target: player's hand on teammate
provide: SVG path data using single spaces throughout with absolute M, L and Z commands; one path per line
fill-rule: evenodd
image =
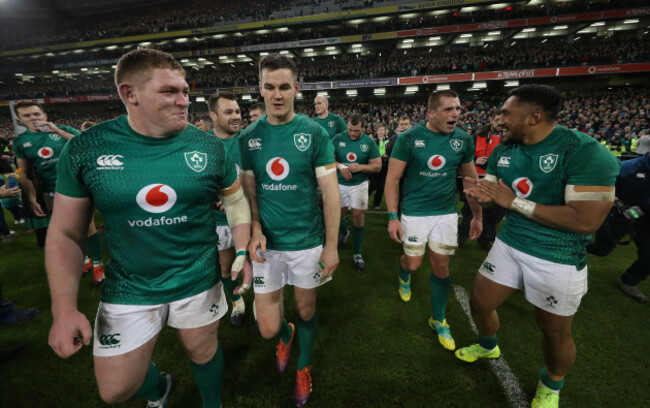
M 388 230 L 390 238 L 394 240 L 396 242 L 401 244 L 402 243 L 402 239 L 403 233 L 401 224 L 399 220 L 395 219 L 396 220 L 389 220 L 388 225 Z
M 225 207 L 222 202 L 223 201 L 218 201 L 214 203 L 217 210 L 221 212 L 225 212 Z
M 320 260 L 321 272 L 321 280 L 327 279 L 329 277 L 333 274 L 339 263 L 338 251 L 336 246 L 328 247 L 326 245 L 321 254 Z
M 84 345 L 89 346 L 92 336 L 92 330 L 89 322 L 85 315 L 76 310 L 61 316 L 55 316 L 54 321 L 49 334 L 48 342 L 50 346 L 56 354 L 63 358 L 67 358 L 71 356 L 81 349 Z
M 261 232 L 253 232 L 250 244 L 249 245 L 249 252 L 251 260 L 256 261 L 254 262 L 264 263 L 265 259 L 258 254 L 258 249 L 262 254 L 266 252 L 266 238 Z
M 351 180 L 352 176 L 352 173 L 349 168 L 342 168 L 340 171 L 341 174 L 346 181 L 347 181 Z
M 5 184 L 0 187 L 0 198 L 7 198 L 14 197 L 20 194 L 20 189 L 19 187 L 7 188 Z

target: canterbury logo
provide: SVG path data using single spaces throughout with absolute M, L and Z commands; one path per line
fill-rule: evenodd
M 254 277 L 254 285 L 257 286 L 264 286 L 265 284 L 264 278 L 262 277 Z
M 101 345 L 105 346 L 109 346 L 116 345 L 120 343 L 120 338 L 119 340 L 120 333 L 116 333 L 116 334 L 103 335 L 99 337 L 99 341 Z
M 248 144 L 249 150 L 252 150 L 261 149 L 261 139 L 259 138 L 249 139 Z
M 104 167 L 110 167 L 123 166 L 124 162 L 120 161 L 124 159 L 122 155 L 102 155 L 96 161 L 99 166 Z

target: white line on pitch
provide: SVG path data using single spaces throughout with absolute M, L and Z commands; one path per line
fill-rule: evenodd
M 526 394 L 521 387 L 518 379 L 514 374 L 508 365 L 504 357 L 497 359 L 490 359 L 489 362 L 493 371 L 497 377 L 503 388 L 511 408 L 520 408 L 529 407 Z M 469 320 L 473 332 L 478 336 L 478 331 L 471 316 L 469 299 L 463 287 L 457 285 L 453 285 L 454 292 L 456 297 Z

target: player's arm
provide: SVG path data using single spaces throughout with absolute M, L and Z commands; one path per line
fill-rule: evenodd
M 250 258 L 255 261 L 260 263 L 264 262 L 264 258 L 260 257 L 257 253 L 258 248 L 262 253 L 266 252 L 266 238 L 263 234 L 256 197 L 256 187 L 254 174 L 252 170 L 246 170 L 242 169 L 240 172 L 240 178 L 244 191 L 244 193 L 248 199 L 251 216 L 251 241 L 249 247 Z
M 250 287 L 252 280 L 252 269 L 247 259 L 251 227 L 251 214 L 250 207 L 243 190 L 239 178 L 231 186 L 220 191 L 221 200 L 228 220 L 228 225 L 232 232 L 236 252 L 236 256 L 231 268 L 231 279 L 236 280 L 239 272 L 242 271 L 244 275 L 242 286 L 235 289 L 235 293 L 242 295 Z
M 401 243 L 402 231 L 401 225 L 397 217 L 397 213 L 399 201 L 399 183 L 408 162 L 391 157 L 389 162 L 385 185 L 384 193 L 386 202 L 389 220 L 388 225 L 388 231 L 391 238 L 396 242 Z
M 359 165 L 359 171 L 360 171 L 367 174 L 377 173 L 381 171 L 382 162 L 380 157 L 372 159 L 370 159 L 368 164 L 363 165 Z
M 89 321 L 77 308 L 77 297 L 83 263 L 85 242 L 89 223 L 92 215 L 93 207 L 90 198 L 78 198 L 65 196 L 57 193 L 54 200 L 54 210 L 48 231 L 45 252 L 45 261 L 52 302 L 53 323 L 49 335 L 49 344 L 59 357 L 66 358 L 77 352 L 84 345 L 89 345 L 92 333 Z
M 325 230 L 326 240 L 325 247 L 321 256 L 321 260 L 324 264 L 324 268 L 321 275 L 322 280 L 332 275 L 339 262 L 337 247 L 338 243 L 338 235 L 340 220 L 340 198 L 336 173 L 336 165 L 334 163 L 314 168 L 318 184 L 322 192 L 323 202 L 323 210 L 325 221 Z
M 582 234 L 592 234 L 600 227 L 613 203 L 615 195 L 613 186 L 591 186 L 567 185 L 565 189 L 565 205 L 557 206 L 551 206 L 538 203 L 515 196 L 514 192 L 500 179 L 497 183 L 487 180 L 480 180 L 477 184 L 480 190 L 488 196 L 497 204 L 507 209 L 514 210 L 539 223 L 550 227 Z
M 482 208 L 480 202 L 470 195 L 467 195 L 467 201 L 472 213 L 473 218 L 470 223 L 470 228 L 469 239 L 478 239 L 482 232 L 483 227 L 482 218 Z M 459 166 L 459 172 L 463 179 L 463 186 L 464 190 L 470 188 L 472 184 L 470 180 L 478 180 L 478 175 L 473 161 L 464 163 Z
M 62 137 L 63 139 L 68 140 L 72 139 L 75 136 L 79 134 L 79 132 L 75 133 L 72 133 L 62 129 L 55 125 L 54 123 L 50 122 L 41 122 L 38 126 L 45 125 L 46 125 L 50 127 L 50 133 L 54 133 Z
M 35 175 L 33 167 L 30 161 L 24 158 L 17 158 L 18 167 L 22 169 L 23 176 L 21 179 L 21 184 L 28 200 L 33 213 L 39 217 L 45 217 L 46 215 L 40 206 L 37 201 L 35 181 L 31 178 Z

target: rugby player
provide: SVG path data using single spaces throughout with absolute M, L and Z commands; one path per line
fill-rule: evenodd
M 46 265 L 52 300 L 53 323 L 48 343 L 60 357 L 67 358 L 89 343 L 93 334 L 88 320 L 76 307 L 84 236 L 94 203 L 104 216 L 106 242 L 112 259 L 108 264 L 94 330 L 94 368 L 101 398 L 109 404 L 143 397 L 148 400 L 148 407 L 165 407 L 175 381 L 171 375 L 161 373 L 151 361 L 153 349 L 164 324 L 177 328 L 180 341 L 186 352 L 205 407 L 220 408 L 223 357 L 217 336 L 219 321 L 228 309 L 220 277 L 213 205 L 218 193 L 222 198 L 236 248 L 246 247 L 250 237 L 250 210 L 238 180 L 235 166 L 221 142 L 214 137 L 188 124 L 189 89 L 182 66 L 170 55 L 156 50 L 138 49 L 123 55 L 116 66 L 115 82 L 128 114 L 92 127 L 64 147 L 58 166 L 57 194 L 46 249 Z M 233 278 L 242 270 L 244 275 L 243 291 L 253 278 L 244 253 L 233 262 Z M 98 158 L 109 154 L 120 160 L 98 163 Z
M 324 128 L 327 132 L 330 138 L 332 138 L 336 135 L 345 131 L 347 127 L 345 120 L 340 116 L 329 111 L 329 104 L 327 95 L 318 95 L 314 100 L 314 104 L 316 115 L 314 121 Z
M 382 164 L 378 146 L 367 134 L 362 131 L 364 125 L 362 114 L 352 114 L 349 119 L 347 125 L 348 130 L 337 135 L 332 139 L 338 171 L 338 184 L 341 202 L 341 219 L 343 220 L 349 208 L 352 208 L 352 214 L 354 229 L 353 244 L 353 261 L 357 270 L 363 270 L 366 266 L 361 254 L 365 230 L 365 215 L 368 205 L 368 174 L 378 173 L 381 169 Z M 346 222 L 341 222 L 339 230 L 340 236 L 349 236 Z
M 470 302 L 473 319 L 479 331 L 479 343 L 456 350 L 456 356 L 466 362 L 473 362 L 480 358 L 498 358 L 501 354 L 497 341 L 499 319 L 496 309 L 518 290 L 523 290 L 526 298 L 534 306 L 536 323 L 543 333 L 542 347 L 545 363 L 531 407 L 557 407 L 565 376 L 575 361 L 576 349 L 571 333 L 572 322 L 582 297 L 587 291 L 587 256 L 585 245 L 590 242 L 590 235 L 601 225 L 614 201 L 614 186 L 621 164 L 606 148 L 588 135 L 559 126 L 556 121 L 562 105 L 560 94 L 552 87 L 529 83 L 512 91 L 499 112 L 498 125 L 503 128 L 502 143 L 496 147 L 489 159 L 485 179 L 468 181 L 473 185 L 464 192 L 486 205 L 495 204 L 507 209 L 505 222 L 475 279 Z
M 211 132 L 222 141 L 231 158 L 238 167 L 241 161 L 239 150 L 239 137 L 241 121 L 241 111 L 236 97 L 232 92 L 220 91 L 210 96 L 208 100 L 209 114 L 214 126 Z M 235 249 L 231 230 L 228 226 L 228 221 L 225 213 L 216 209 L 217 225 L 216 229 L 219 239 L 219 258 L 225 293 L 232 302 L 232 312 L 230 318 L 231 325 L 237 328 L 242 326 L 245 315 L 245 303 L 242 297 L 234 292 L 237 286 L 237 282 L 230 279 L 230 272 L 232 264 L 238 251 L 248 251 L 247 247 Z M 216 205 L 220 206 L 221 202 Z
M 265 103 L 267 114 L 243 130 L 240 142 L 242 183 L 251 205 L 252 219 L 252 240 L 249 248 L 253 263 L 255 304 L 261 335 L 268 340 L 279 336 L 276 364 L 280 374 L 287 370 L 296 329 L 300 346 L 294 395 L 296 406 L 305 406 L 312 390 L 311 355 L 318 324 L 316 305 L 317 288 L 330 279 L 338 264 L 337 235 L 340 218 L 340 204 L 333 147 L 326 131 L 319 125 L 304 115 L 294 113 L 294 102 L 299 90 L 296 66 L 293 59 L 274 53 L 259 62 L 260 91 Z M 297 327 L 284 319 L 283 293 L 285 285 L 293 285 L 298 317 Z M 323 208 L 319 208 L 318 186 L 322 190 Z M 323 234 L 323 213 L 325 218 L 325 234 Z
M 266 108 L 264 103 L 263 102 L 259 102 L 252 105 L 249 111 L 250 121 L 251 124 L 262 116 L 266 114 Z
M 32 219 L 37 239 L 37 246 L 41 248 L 45 247 L 45 239 L 53 207 L 53 200 L 57 175 L 56 166 L 63 148 L 68 140 L 81 133 L 77 129 L 63 125 L 57 125 L 48 121 L 48 117 L 40 103 L 30 100 L 22 100 L 15 103 L 14 108 L 18 118 L 28 129 L 15 139 L 13 146 L 18 165 L 23 171 L 24 176 L 21 181 L 31 212 L 37 217 Z M 103 253 L 101 237 L 92 221 L 87 232 L 87 243 L 90 257 L 86 259 L 81 269 L 83 274 L 93 268 L 93 281 L 95 285 L 100 285 L 104 279 Z
M 433 92 L 428 101 L 427 121 L 402 132 L 398 137 L 392 152 L 387 176 L 385 192 L 389 220 L 388 231 L 391 239 L 403 244 L 404 254 L 399 261 L 399 295 L 406 303 L 411 299 L 410 274 L 419 268 L 427 251 L 431 266 L 430 287 L 432 310 L 429 324 L 436 332 L 440 343 L 448 350 L 455 350 L 455 345 L 445 315 L 450 286 L 449 268 L 450 258 L 457 247 L 458 222 L 455 178 L 457 170 L 465 177 L 476 179 L 477 175 L 473 162 L 474 147 L 471 136 L 456 127 L 460 115 L 461 105 L 457 94 L 449 90 Z M 482 216 L 481 207 L 475 199 L 469 199 L 473 216 L 470 226 L 470 238 L 476 239 L 482 232 Z M 401 224 L 397 214 L 400 190 L 399 183 L 404 176 L 402 196 Z

